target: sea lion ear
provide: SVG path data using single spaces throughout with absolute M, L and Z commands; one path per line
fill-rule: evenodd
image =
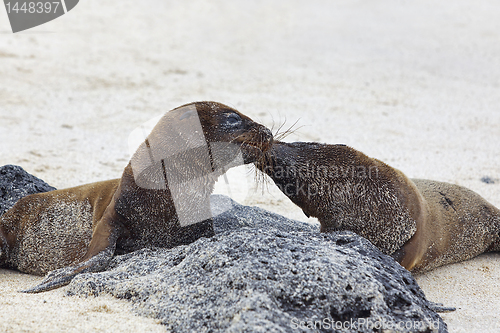
M 188 119 L 186 118 L 191 118 L 191 117 L 196 115 L 197 117 L 197 113 L 196 110 L 191 109 L 187 111 L 182 114 L 179 118 L 179 120 Z

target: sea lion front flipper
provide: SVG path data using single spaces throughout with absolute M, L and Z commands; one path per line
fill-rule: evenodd
M 87 252 L 80 262 L 73 265 L 54 270 L 48 273 L 42 282 L 38 285 L 29 289 L 20 291 L 27 293 L 37 293 L 51 290 L 66 285 L 77 275 L 82 273 L 102 271 L 106 268 L 115 251 L 116 246 L 116 242 L 119 236 L 119 230 L 120 218 L 114 208 L 114 204 L 115 200 L 113 199 L 105 211 L 104 215 L 98 223 L 95 229 L 90 243 Z

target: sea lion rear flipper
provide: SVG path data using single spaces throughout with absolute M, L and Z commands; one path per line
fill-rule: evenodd
M 37 293 L 51 290 L 66 285 L 77 275 L 82 273 L 102 271 L 106 268 L 115 251 L 117 241 L 119 234 L 118 222 L 120 219 L 114 209 L 114 199 L 107 208 L 103 216 L 96 226 L 86 254 L 81 260 L 82 262 L 69 266 L 54 270 L 48 273 L 42 282 L 38 285 L 29 289 L 20 291 L 27 293 Z

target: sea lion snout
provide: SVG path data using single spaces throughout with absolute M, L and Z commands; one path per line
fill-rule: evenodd
M 273 136 L 270 130 L 264 126 L 257 123 L 253 123 L 253 127 L 245 133 L 237 137 L 234 141 L 240 144 L 243 156 L 244 164 L 255 162 L 261 158 L 266 152 L 270 150 L 273 142 Z

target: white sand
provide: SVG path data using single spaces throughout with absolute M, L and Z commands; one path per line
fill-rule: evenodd
M 408 176 L 446 181 L 466 186 L 476 191 L 495 205 L 500 206 L 500 5 L 497 1 L 362 1 L 256 1 L 252 2 L 196 1 L 171 2 L 149 1 L 85 0 L 60 19 L 22 33 L 12 34 L 4 10 L 0 9 L 0 164 L 17 164 L 58 188 L 118 177 L 128 160 L 127 137 L 133 128 L 162 112 L 185 103 L 200 100 L 213 100 L 229 104 L 269 127 L 298 120 L 302 127 L 287 140 L 345 143 L 404 171 Z M 129 331 L 161 329 L 154 321 L 133 316 L 127 303 L 105 297 L 90 300 L 63 296 L 63 289 L 39 295 L 23 295 L 14 291 L 34 284 L 38 278 L 0 269 L 0 329 L 12 331 L 110 330 Z M 500 328 L 500 254 L 488 254 L 470 261 L 441 268 L 417 278 L 429 299 L 458 307 L 456 312 L 442 315 L 452 332 L 498 332 Z M 269 192 L 253 191 L 240 203 L 260 206 L 304 221 L 306 216 L 271 186 Z M 484 175 L 496 179 L 496 184 L 486 184 L 480 181 Z

